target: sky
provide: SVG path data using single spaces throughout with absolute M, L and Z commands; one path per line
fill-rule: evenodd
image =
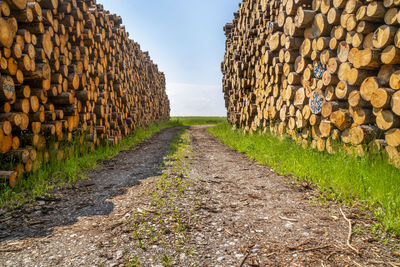
M 228 22 L 232 22 L 233 12 L 237 12 L 239 0 L 98 0 L 97 3 L 103 4 L 106 9 L 121 16 L 131 39 L 139 43 L 143 51 L 149 51 L 151 58 L 158 66 L 160 71 L 165 73 L 167 84 L 167 91 L 171 104 L 171 116 L 226 116 L 226 112 L 222 90 L 222 76 L 220 68 L 224 56 L 226 39 L 222 28 Z

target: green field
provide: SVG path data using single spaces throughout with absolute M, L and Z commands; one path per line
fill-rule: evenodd
M 212 125 L 224 122 L 226 121 L 226 117 L 209 117 L 190 116 L 186 117 L 171 117 L 171 121 L 176 122 L 180 124 L 185 126 L 200 125 Z
M 294 175 L 300 179 L 311 182 L 319 188 L 327 198 L 342 201 L 348 204 L 362 203 L 364 207 L 368 207 L 382 224 L 385 230 L 400 235 L 400 170 L 388 164 L 386 160 L 382 155 L 368 156 L 361 158 L 342 153 L 332 155 L 315 151 L 311 149 L 305 150 L 290 139 L 282 140 L 269 133 L 264 134 L 244 135 L 239 130 L 233 131 L 231 125 L 224 123 L 208 130 L 227 145 L 262 164 L 269 166 L 282 175 Z

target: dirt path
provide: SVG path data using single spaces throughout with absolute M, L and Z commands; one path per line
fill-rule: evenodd
M 225 146 L 204 130 L 197 128 L 192 131 L 193 147 L 197 154 L 193 160 L 192 171 L 193 175 L 205 180 L 205 190 L 209 192 L 206 202 L 211 202 L 213 208 L 219 211 L 218 215 L 209 217 L 207 224 L 212 237 L 209 241 L 208 247 L 213 257 L 206 261 L 208 266 L 215 266 L 219 261 L 222 266 L 237 265 L 240 260 L 247 258 L 246 263 L 264 266 L 362 266 L 369 264 L 374 266 L 373 261 L 395 261 L 388 248 L 383 247 L 377 243 L 366 233 L 354 236 L 351 244 L 361 251 L 359 256 L 347 247 L 346 242 L 348 235 L 348 224 L 342 216 L 338 206 L 333 203 L 326 205 L 321 205 L 319 201 L 312 201 L 318 193 L 306 185 L 297 185 L 287 182 L 290 178 L 280 176 L 267 167 L 254 163 L 243 155 Z M 366 218 L 356 222 L 368 229 L 372 222 Z M 349 218 L 352 211 L 345 210 Z M 377 266 L 385 266 L 380 262 Z
M 80 259 L 72 264 L 90 262 L 95 258 L 90 252 L 96 250 L 95 243 L 101 237 L 96 235 L 102 232 L 101 225 L 109 220 L 113 221 L 113 217 L 120 212 L 120 207 L 110 200 L 126 195 L 127 189 L 139 184 L 141 180 L 160 175 L 160 165 L 169 149 L 170 143 L 181 127 L 164 130 L 130 150 L 121 152 L 117 157 L 103 162 L 99 168 L 90 174 L 88 181 L 80 181 L 71 188 L 52 191 L 52 198 L 46 198 L 37 202 L 35 206 L 27 206 L 7 217 L 0 218 L 0 247 L 4 250 L 12 249 L 17 251 L 0 256 L 0 266 L 8 265 L 19 266 L 29 266 L 33 262 L 42 262 L 52 265 L 62 258 L 64 263 L 73 258 Z
M 298 185 L 288 182 L 288 178 L 279 176 L 267 167 L 256 164 L 241 154 L 228 148 L 205 131 L 206 127 L 193 127 L 189 130 L 191 142 L 178 156 L 166 162 L 166 167 L 162 174 L 158 168 L 178 128 L 164 130 L 133 150 L 123 152 L 114 159 L 103 163 L 103 167 L 93 173 L 88 181 L 81 182 L 71 189 L 65 189 L 54 192 L 54 198 L 39 201 L 36 206 L 28 207 L 8 218 L 0 218 L 0 266 L 122 266 L 126 265 L 155 266 L 169 265 L 186 266 L 388 266 L 400 261 L 388 246 L 383 246 L 368 235 L 367 231 L 358 231 L 351 244 L 361 252 L 359 256 L 347 246 L 348 225 L 335 204 L 323 205 L 313 199 L 318 193 L 306 185 Z M 344 209 L 345 214 L 359 225 L 366 229 L 374 222 L 367 219 L 368 215 L 350 210 Z

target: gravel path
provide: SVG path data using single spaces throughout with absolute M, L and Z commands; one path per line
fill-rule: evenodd
M 369 235 L 368 231 L 361 230 L 354 234 L 351 244 L 359 251 L 359 255 L 347 246 L 348 224 L 336 204 L 322 205 L 317 199 L 319 193 L 306 184 L 302 184 L 291 178 L 280 176 L 267 167 L 254 163 L 243 155 L 225 146 L 206 131 L 206 127 L 197 126 L 189 129 L 190 141 L 176 158 L 165 159 L 171 141 L 180 128 L 166 129 L 132 150 L 122 152 L 114 159 L 103 162 L 102 167 L 92 173 L 88 181 L 79 182 L 73 188 L 54 190 L 52 198 L 40 200 L 33 206 L 25 207 L 8 217 L 0 218 L 0 266 L 126 266 L 164 266 L 169 265 L 188 266 L 398 266 L 399 256 L 392 248 L 394 243 L 384 246 Z M 368 229 L 373 222 L 367 214 L 355 209 L 342 208 L 344 212 L 355 224 L 352 229 Z M 158 167 L 164 159 L 165 168 L 162 174 Z

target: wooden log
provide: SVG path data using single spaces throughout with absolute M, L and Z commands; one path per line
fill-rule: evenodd
M 342 110 L 338 110 L 331 113 L 330 117 L 330 121 L 341 131 L 342 131 L 350 127 L 351 123 L 351 118 L 349 112 L 341 109 Z
M 365 125 L 359 125 L 361 126 L 356 126 L 351 128 L 350 131 L 350 135 L 351 143 L 354 145 L 358 145 L 362 143 L 367 143 L 371 141 L 379 135 L 379 131 L 376 127 Z
M 400 91 L 396 91 L 392 96 L 391 103 L 391 108 L 394 114 L 400 116 Z
M 382 63 L 390 65 L 391 64 L 399 64 L 400 62 L 400 49 L 395 46 L 391 45 L 387 47 L 382 51 L 381 58 Z
M 382 25 L 375 31 L 373 36 L 372 43 L 375 49 L 376 48 L 381 49 L 386 47 L 392 43 L 393 43 L 395 34 L 396 34 L 397 30 L 397 28 L 393 26 L 386 25 Z
M 390 104 L 392 96 L 395 92 L 393 89 L 387 88 L 378 88 L 372 92 L 371 99 L 371 103 L 374 108 L 390 108 Z
M 380 87 L 380 82 L 378 78 L 372 76 L 367 78 L 362 82 L 360 89 L 360 93 L 362 98 L 367 101 L 371 101 L 372 93 Z
M 12 147 L 12 136 L 10 135 L 0 135 L 0 153 L 3 154 L 7 153 Z
M 367 48 L 363 50 L 359 50 L 357 54 L 355 56 L 357 60 L 358 64 L 354 64 L 354 67 L 364 69 L 368 69 L 372 70 L 377 69 L 381 66 L 381 60 L 380 62 L 381 55 L 381 51 L 379 50 L 375 50 L 368 48 Z
M 393 164 L 395 167 L 400 168 L 400 156 L 399 152 L 397 148 L 392 146 L 386 146 L 385 149 L 386 153 L 387 151 L 389 163 Z
M 312 33 L 314 37 L 315 38 L 323 36 L 328 36 L 333 26 L 328 23 L 326 15 L 319 13 L 314 17 L 314 19 L 312 27 Z
M 343 102 L 329 101 L 331 102 L 326 102 L 322 105 L 321 114 L 323 117 L 328 118 L 332 113 L 332 112 L 336 111 L 340 109 L 343 109 L 347 107 L 347 103 Z
M 0 179 L 2 180 L 6 180 L 8 182 L 9 186 L 14 188 L 17 185 L 18 181 L 18 177 L 17 172 L 13 171 L 0 171 Z
M 15 96 L 15 88 L 13 79 L 9 76 L 5 75 L 2 75 L 0 78 L 0 100 L 5 101 L 7 101 L 13 99 Z
M 12 10 L 14 9 L 15 10 L 22 10 L 26 8 L 27 4 L 27 0 L 6 0 L 7 3 Z
M 350 74 L 352 68 L 350 63 L 347 62 L 345 63 L 340 64 L 338 72 L 338 76 L 341 81 L 348 81 Z
M 300 6 L 297 10 L 297 13 L 295 19 L 295 26 L 299 28 L 304 28 L 309 27 L 312 23 L 316 14 L 316 12 L 312 10 L 307 10 Z
M 364 21 L 359 21 L 356 28 L 356 32 L 359 33 L 364 34 L 362 35 L 367 35 L 374 32 L 376 28 L 375 24 L 370 22 Z
M 381 22 L 383 18 L 384 19 L 386 11 L 386 9 L 383 4 L 382 2 L 372 2 L 368 4 L 367 11 L 366 15 L 367 15 L 364 19 L 364 20 L 376 22 Z
M 396 90 L 400 89 L 400 71 L 398 70 L 391 74 L 389 83 L 391 88 Z
M 376 117 L 376 123 L 378 127 L 379 128 L 386 131 L 392 128 L 396 128 L 400 127 L 400 119 L 393 113 L 389 110 L 381 110 Z
M 344 81 L 340 81 L 336 86 L 335 90 L 335 94 L 338 99 L 348 99 L 351 92 L 357 89 L 358 88 L 348 85 L 348 83 Z
M 348 83 L 351 85 L 361 85 L 362 87 L 363 82 L 368 78 L 374 75 L 376 73 L 367 70 L 363 70 L 354 68 L 352 68 L 348 74 L 347 79 Z
M 351 14 L 355 13 L 358 9 L 358 8 L 362 6 L 362 2 L 358 0 L 348 0 L 345 6 L 345 9 L 344 9 L 346 13 Z
M 388 145 L 391 146 L 396 147 L 400 146 L 400 129 L 398 128 L 394 128 L 392 129 L 391 129 L 386 132 L 385 133 L 385 139 Z
M 374 123 L 375 119 L 375 118 L 371 110 L 369 109 L 358 107 L 352 107 L 350 112 L 354 122 L 355 123 L 359 125 L 368 124 Z
M 382 86 L 389 86 L 390 80 L 391 75 L 398 69 L 396 66 L 390 65 L 382 65 L 379 71 L 377 76 Z
M 325 99 L 321 92 L 313 92 L 313 93 L 309 101 L 309 105 L 311 113 L 316 114 L 320 114 L 322 110 L 322 107 L 325 102 Z
M 319 130 L 321 134 L 321 137 L 329 137 L 331 133 L 332 129 L 332 126 L 330 121 L 328 120 L 325 120 L 321 121 L 321 122 L 319 126 Z
M 11 135 L 12 131 L 12 126 L 10 122 L 8 121 L 4 121 L 0 122 L 0 129 L 2 129 L 2 133 L 4 133 L 6 135 Z
M 2 45 L 4 47 L 9 48 L 11 47 L 13 42 L 13 38 L 15 37 L 16 32 L 14 32 L 9 22 L 2 18 L 0 18 L 0 45 Z

